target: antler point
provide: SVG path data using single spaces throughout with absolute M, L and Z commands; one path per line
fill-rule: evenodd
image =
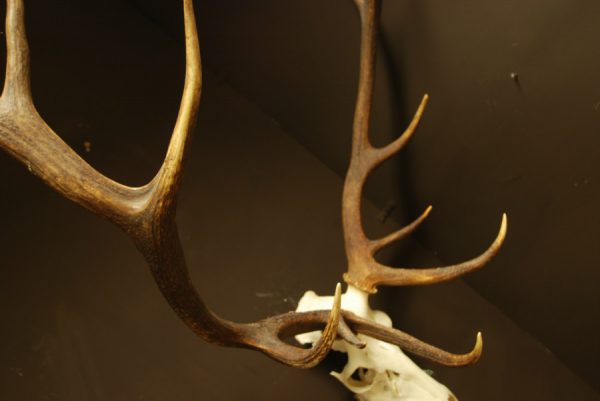
M 483 342 L 482 333 L 478 331 L 476 338 L 476 342 L 472 352 L 470 353 L 475 356 L 476 356 L 473 361 L 473 363 L 477 361 L 480 357 L 482 355 L 483 347 Z

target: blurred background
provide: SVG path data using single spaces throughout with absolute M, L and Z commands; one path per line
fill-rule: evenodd
M 600 4 L 592 0 L 500 1 L 387 0 L 383 3 L 371 137 L 378 146 L 400 136 L 425 92 L 432 98 L 417 134 L 400 154 L 377 170 L 366 185 L 363 216 L 369 236 L 380 236 L 410 221 L 432 203 L 434 212 L 413 237 L 383 252 L 380 259 L 398 266 L 420 267 L 459 262 L 481 253 L 494 238 L 503 212 L 508 212 L 508 238 L 500 254 L 486 268 L 454 282 L 419 288 L 384 288 L 373 299 L 374 306 L 389 312 L 398 328 L 455 353 L 470 350 L 478 330 L 484 331 L 484 356 L 478 364 L 462 369 L 443 368 L 418 360 L 462 400 L 600 400 L 600 253 L 598 249 L 600 218 L 600 48 Z M 292 309 L 306 289 L 330 295 L 345 269 L 340 210 L 342 184 L 350 153 L 351 125 L 357 84 L 359 24 L 353 1 L 195 0 L 204 65 L 204 87 L 199 121 L 190 155 L 178 213 L 181 236 L 194 281 L 208 304 L 225 318 L 248 321 Z M 158 292 L 143 261 L 127 237 L 110 224 L 59 197 L 6 154 L 1 153 L 0 310 L 4 318 L 0 333 L 0 400 L 188 400 L 280 399 L 351 400 L 351 394 L 326 373 L 343 365 L 345 357 L 333 354 L 323 365 L 308 371 L 293 370 L 250 351 L 220 348 L 201 342 L 179 321 Z M 32 55 L 32 84 L 36 106 L 49 125 L 88 162 L 104 174 L 127 185 L 141 185 L 151 179 L 162 162 L 182 91 L 184 67 L 181 3 L 164 0 L 112 0 L 102 1 L 51 0 L 27 3 L 27 27 Z

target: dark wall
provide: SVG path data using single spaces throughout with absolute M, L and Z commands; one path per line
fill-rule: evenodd
M 431 94 L 430 106 L 420 130 L 405 152 L 374 175 L 366 193 L 380 208 L 397 205 L 396 220 L 405 222 L 431 203 L 435 213 L 418 236 L 422 244 L 449 263 L 476 256 L 492 238 L 503 210 L 509 215 L 509 237 L 503 252 L 488 268 L 467 278 L 467 282 L 543 343 L 595 387 L 600 384 L 600 370 L 595 362 L 600 356 L 600 345 L 595 334 L 600 328 L 600 278 L 598 244 L 600 185 L 600 77 L 600 52 L 596 43 L 600 33 L 600 5 L 594 1 L 523 1 L 384 1 L 375 113 L 372 130 L 375 143 L 385 144 L 401 132 L 423 93 Z M 206 63 L 245 96 L 255 102 L 296 139 L 342 176 L 349 156 L 351 119 L 356 85 L 358 25 L 351 1 L 319 2 L 241 1 L 231 0 L 198 4 Z M 174 33 L 172 15 L 155 13 L 167 2 L 133 2 Z
M 396 203 L 395 219 L 406 222 L 431 201 L 436 211 L 418 238 L 430 251 L 412 242 L 399 259 L 420 264 L 435 263 L 434 252 L 449 262 L 469 257 L 482 250 L 493 236 L 502 210 L 509 211 L 509 240 L 500 258 L 467 281 L 492 304 L 459 283 L 444 287 L 382 293 L 384 306 L 406 330 L 454 350 L 466 349 L 474 330 L 484 328 L 487 356 L 472 370 L 439 370 L 440 379 L 467 399 L 505 399 L 515 392 L 526 397 L 596 399 L 596 395 L 544 350 L 544 344 L 591 384 L 597 384 L 597 343 L 593 332 L 598 324 L 593 245 L 598 214 L 590 208 L 597 196 L 593 134 L 595 103 L 577 107 L 594 96 L 584 73 L 571 75 L 576 85 L 566 86 L 559 61 L 552 63 L 547 54 L 582 47 L 594 24 L 573 24 L 571 34 L 549 42 L 531 37 L 542 33 L 539 21 L 552 10 L 562 18 L 593 17 L 588 9 L 569 14 L 547 6 L 544 12 L 518 17 L 507 52 L 514 55 L 513 65 L 499 49 L 506 40 L 502 22 L 515 16 L 505 5 L 457 3 L 451 6 L 389 1 L 383 8 L 389 67 L 380 61 L 374 135 L 381 144 L 398 134 L 425 89 L 433 96 L 431 106 L 420 132 L 403 154 L 374 177 L 367 192 L 378 207 Z M 299 3 L 230 1 L 198 3 L 205 62 L 215 74 L 207 78 L 198 136 L 180 212 L 184 244 L 202 293 L 219 312 L 242 321 L 289 309 L 290 297 L 310 287 L 325 293 L 338 277 L 343 261 L 337 199 L 349 149 L 349 133 L 355 89 L 358 32 L 355 13 L 349 1 Z M 347 394 L 324 374 L 331 364 L 309 373 L 284 368 L 256 354 L 210 347 L 197 340 L 174 316 L 155 289 L 142 261 L 126 238 L 109 225 L 59 198 L 5 155 L 1 159 L 3 177 L 10 177 L 1 193 L 2 209 L 10 211 L 3 219 L 0 304 L 7 323 L 2 335 L 0 394 L 10 399 L 188 399 L 195 397 L 238 399 L 248 394 L 260 399 L 304 399 L 306 394 L 289 388 L 309 389 L 311 399 L 346 399 Z M 166 1 L 141 3 L 56 1 L 28 5 L 36 103 L 52 127 L 93 165 L 112 178 L 134 186 L 148 181 L 160 164 L 179 100 L 183 67 L 178 8 Z M 287 137 L 289 133 L 338 173 L 337 177 Z M 539 344 L 493 307 L 493 303 L 543 343 Z M 371 229 L 377 232 L 376 208 L 366 210 Z M 249 387 L 226 386 L 231 373 Z M 593 69 L 571 54 L 569 66 Z M 321 233 L 317 246 L 304 240 L 314 232 Z M 238 227 L 262 228 L 248 237 Z M 508 77 L 513 70 L 520 74 L 520 87 Z M 263 247 L 274 238 L 280 240 L 272 251 Z M 83 142 L 91 141 L 93 150 L 86 154 Z M 223 298 L 229 285 L 237 296 Z M 487 27 L 474 34 L 471 25 Z M 534 46 L 540 57 L 528 57 Z M 568 279 L 558 273 L 568 267 Z M 591 58 L 591 49 L 578 55 Z M 207 193 L 196 181 L 212 189 Z

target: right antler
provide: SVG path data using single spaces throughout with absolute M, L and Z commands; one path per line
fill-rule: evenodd
M 373 147 L 369 141 L 368 132 L 372 101 L 376 40 L 376 20 L 378 16 L 380 2 L 376 0 L 355 0 L 361 19 L 361 60 L 358 95 L 354 119 L 351 161 L 344 185 L 342 212 L 345 244 L 348 263 L 348 272 L 344 274 L 344 281 L 368 293 L 375 293 L 377 285 L 391 285 L 395 286 L 431 284 L 448 280 L 483 267 L 499 250 L 505 237 L 507 222 L 504 213 L 498 235 L 492 244 L 483 254 L 469 261 L 450 266 L 420 269 L 392 268 L 377 262 L 374 257 L 377 252 L 388 245 L 405 237 L 415 230 L 431 211 L 431 205 L 411 224 L 383 238 L 375 240 L 368 239 L 364 232 L 361 217 L 361 198 L 364 184 L 370 173 L 382 163 L 398 152 L 407 142 L 415 131 L 428 101 L 428 95 L 424 96 L 409 126 L 401 136 L 387 146 L 380 148 Z
M 301 313 L 292 312 L 268 318 L 255 323 L 235 323 L 219 317 L 206 306 L 197 292 L 189 276 L 175 221 L 177 195 L 180 184 L 186 147 L 195 124 L 201 92 L 201 71 L 200 54 L 192 1 L 183 0 L 185 28 L 186 62 L 185 86 L 178 115 L 164 162 L 157 174 L 149 183 L 141 187 L 128 187 L 114 181 L 98 172 L 83 160 L 48 127 L 35 108 L 31 95 L 29 72 L 29 51 L 25 33 L 23 0 L 8 0 L 6 20 L 7 55 L 6 78 L 0 102 L 0 146 L 56 191 L 70 200 L 111 221 L 129 235 L 144 257 L 161 292 L 172 308 L 191 330 L 206 341 L 220 345 L 255 349 L 287 365 L 304 368 L 314 366 L 323 359 L 337 336 L 357 346 L 365 346 L 352 331 L 362 333 L 398 345 L 415 354 L 450 365 L 469 364 L 478 354 L 478 345 L 472 352 L 462 355 L 451 354 L 424 343 L 398 330 L 387 328 L 340 309 L 340 287 L 338 283 L 331 312 L 327 310 Z M 322 329 L 326 326 L 320 340 L 310 350 L 288 344 L 284 339 L 304 332 Z

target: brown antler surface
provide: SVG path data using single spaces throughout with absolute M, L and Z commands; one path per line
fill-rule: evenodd
M 111 221 L 129 235 L 147 262 L 158 287 L 168 303 L 189 328 L 206 341 L 220 345 L 255 349 L 287 365 L 304 368 L 313 366 L 320 362 L 329 351 L 336 336 L 358 346 L 365 346 L 353 332 L 363 333 L 401 346 L 418 355 L 450 365 L 468 364 L 476 359 L 479 340 L 472 352 L 462 355 L 450 354 L 417 340 L 398 330 L 387 328 L 340 310 L 340 288 L 339 283 L 331 310 L 300 313 L 291 312 L 252 323 L 235 323 L 219 317 L 207 307 L 196 290 L 189 276 L 175 221 L 177 198 L 188 141 L 195 125 L 201 92 L 201 61 L 192 0 L 183 0 L 185 30 L 186 62 L 185 84 L 177 119 L 163 164 L 154 178 L 146 185 L 139 187 L 129 187 L 114 181 L 95 170 L 62 141 L 44 121 L 35 108 L 31 94 L 29 72 L 29 51 L 25 33 L 23 0 L 8 0 L 6 20 L 7 62 L 5 83 L 0 102 L 0 146 L 47 184 L 66 198 Z M 284 339 L 300 333 L 324 328 L 323 335 L 311 349 L 304 349 L 287 343 Z
M 431 211 L 431 206 L 411 224 L 383 238 L 374 240 L 368 239 L 364 232 L 361 217 L 361 199 L 363 187 L 369 175 L 375 168 L 398 152 L 407 142 L 416 130 L 428 101 L 428 94 L 424 96 L 413 118 L 405 132 L 393 142 L 382 148 L 376 148 L 371 145 L 368 134 L 372 102 L 377 26 L 380 0 L 355 0 L 361 19 L 361 60 L 359 82 L 359 89 L 354 117 L 352 150 L 351 159 L 344 186 L 342 212 L 345 244 L 349 270 L 344 275 L 344 280 L 366 292 L 375 293 L 378 285 L 422 285 L 446 281 L 483 267 L 499 250 L 505 237 L 507 224 L 506 215 L 503 215 L 499 233 L 489 248 L 479 256 L 471 260 L 455 265 L 422 269 L 392 268 L 377 262 L 374 257 L 379 250 L 393 242 L 402 239 L 415 230 Z
M 386 146 L 377 149 L 370 142 L 368 134 L 372 103 L 377 31 L 381 0 L 355 0 L 361 20 L 361 53 L 358 92 L 354 117 L 351 160 L 344 184 L 342 206 L 342 217 L 348 269 L 343 278 L 349 284 L 367 293 L 377 293 L 377 285 L 418 285 L 431 284 L 448 280 L 483 267 L 500 249 L 506 234 L 507 218 L 503 215 L 499 231 L 496 238 L 488 249 L 478 257 L 462 263 L 448 266 L 418 269 L 395 268 L 381 264 L 375 260 L 375 254 L 384 247 L 409 235 L 425 220 L 432 208 L 430 206 L 412 223 L 380 239 L 370 240 L 364 232 L 361 215 L 361 198 L 364 185 L 370 173 L 382 163 L 397 153 L 407 142 L 415 131 L 422 116 L 428 101 L 428 94 L 424 96 L 411 122 L 403 134 Z M 413 337 L 407 337 L 401 347 L 410 352 L 420 355 L 427 349 L 428 358 L 443 365 L 460 366 L 476 362 L 482 354 L 482 340 L 481 333 L 477 333 L 476 347 L 469 353 L 461 356 L 453 355 L 429 345 Z M 378 327 L 377 334 L 364 327 L 356 327 L 356 331 L 399 345 L 396 332 L 393 340 L 384 335 Z
M 24 25 L 24 9 L 22 0 L 8 0 L 7 5 L 6 29 L 7 35 L 7 70 L 4 89 L 0 102 L 0 145 L 57 192 L 97 214 L 107 218 L 126 232 L 132 239 L 146 260 L 161 292 L 177 314 L 194 332 L 207 341 L 221 345 L 247 347 L 261 350 L 276 359 L 293 366 L 309 367 L 319 362 L 327 353 L 336 335 L 340 318 L 339 296 L 329 316 L 320 314 L 320 323 L 327 323 L 324 336 L 312 350 L 306 350 L 289 345 L 281 340 L 277 331 L 294 323 L 300 328 L 296 315 L 286 315 L 273 320 L 267 319 L 256 324 L 237 324 L 220 318 L 208 309 L 196 291 L 189 277 L 175 222 L 176 198 L 180 183 L 186 146 L 195 124 L 201 92 L 201 75 L 200 54 L 192 2 L 188 0 L 184 1 L 186 56 L 185 86 L 177 119 L 164 162 L 155 177 L 143 187 L 126 187 L 104 176 L 85 162 L 50 129 L 36 111 L 31 97 L 29 73 L 29 54 Z

